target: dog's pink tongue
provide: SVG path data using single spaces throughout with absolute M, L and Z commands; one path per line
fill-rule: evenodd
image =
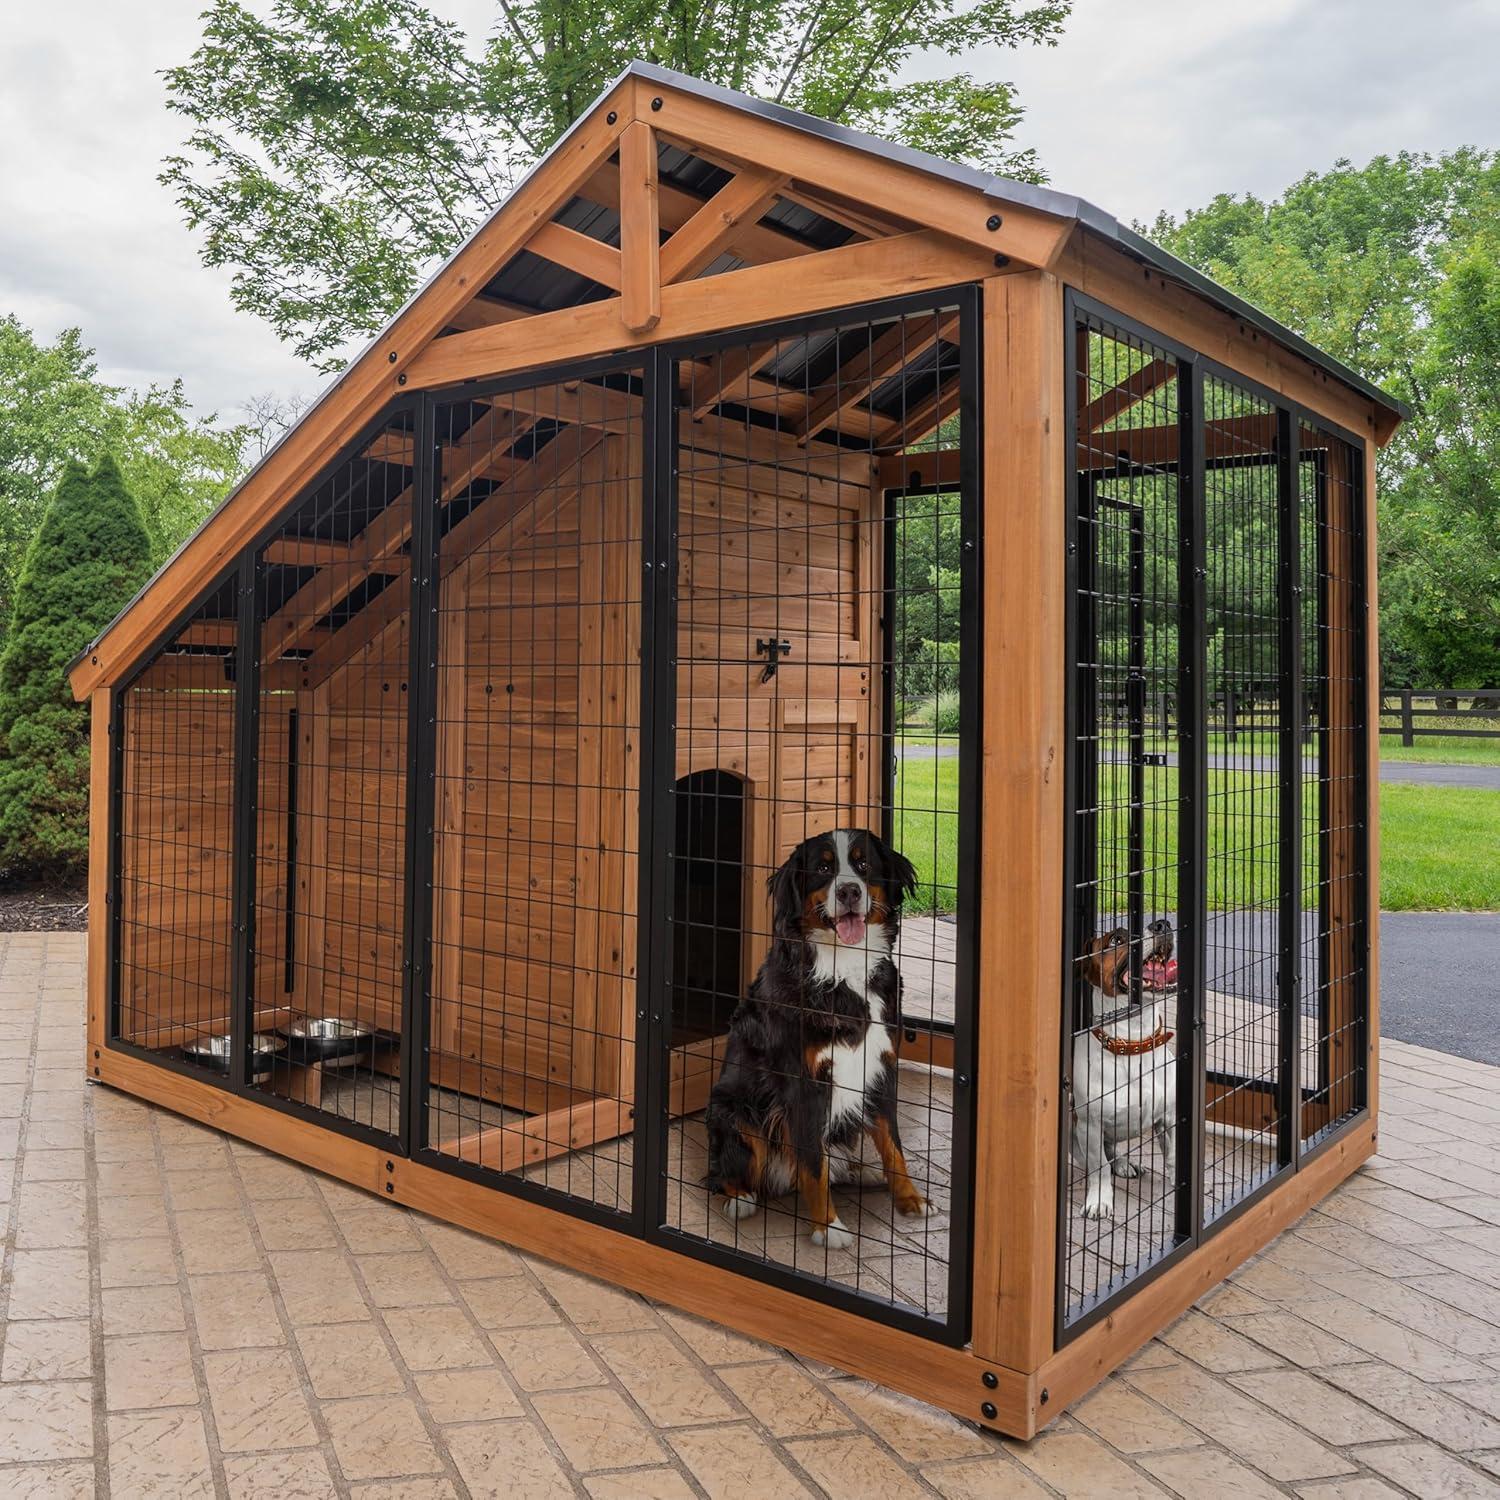
M 839 917 L 835 924 L 836 935 L 841 943 L 848 945 L 855 945 L 862 942 L 865 935 L 866 923 L 864 918 L 856 914 L 848 913 Z

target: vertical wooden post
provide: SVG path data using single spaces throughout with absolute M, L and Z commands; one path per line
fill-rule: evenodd
M 642 334 L 655 326 L 661 317 L 660 261 L 656 137 L 650 126 L 635 120 L 625 127 L 620 139 L 620 196 L 622 279 L 622 316 L 627 330 Z
M 1366 838 L 1367 952 L 1367 1101 L 1372 1118 L 1378 1117 L 1380 1012 L 1380 892 L 1379 823 L 1380 755 L 1379 714 L 1381 687 L 1379 643 L 1376 444 L 1372 435 L 1365 442 L 1363 510 L 1365 642 L 1367 736 L 1366 775 L 1369 803 Z
M 1411 689 L 1402 689 L 1400 695 L 1402 743 L 1404 747 L 1413 747 L 1415 742 L 1414 735 L 1413 696 Z M 1373 722 L 1378 723 L 1378 716 Z
M 1024 1371 L 1036 1370 L 1053 1352 L 1058 1173 L 1062 991 L 1061 957 L 1065 645 L 1066 452 L 1063 290 L 1057 278 L 1041 271 L 987 279 L 984 291 L 983 620 L 985 733 L 982 764 L 981 921 L 977 1003 L 979 1024 L 973 1343 L 975 1355 Z
M 94 1077 L 94 1052 L 105 1046 L 109 1002 L 108 935 L 111 912 L 109 908 L 111 752 L 111 689 L 101 686 L 90 694 L 90 776 L 87 950 L 87 985 L 86 1076 Z

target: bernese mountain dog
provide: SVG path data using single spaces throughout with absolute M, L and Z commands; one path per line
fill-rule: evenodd
M 893 958 L 903 901 L 916 887 L 912 863 L 866 829 L 840 829 L 806 839 L 771 877 L 772 939 L 769 953 L 731 1020 L 723 1068 L 707 1104 L 710 1192 L 724 1196 L 724 1212 L 732 1219 L 748 1217 L 765 1200 L 800 1190 L 817 1246 L 846 1247 L 853 1238 L 838 1217 L 830 1192 L 833 1183 L 867 1179 L 859 1158 L 867 1136 L 899 1213 L 925 1215 L 929 1206 L 908 1175 L 897 1124 L 897 1042 L 901 1026 L 901 980 Z

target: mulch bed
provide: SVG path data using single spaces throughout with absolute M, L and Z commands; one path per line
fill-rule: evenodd
M 0 931 L 81 931 L 86 928 L 87 894 L 85 885 L 33 884 L 0 882 Z

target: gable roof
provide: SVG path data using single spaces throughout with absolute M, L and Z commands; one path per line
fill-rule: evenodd
M 1297 355 L 1392 416 L 1405 417 L 1407 409 L 1355 372 L 1080 197 L 1009 180 L 639 60 L 628 65 L 520 181 L 507 199 L 421 287 L 69 668 L 77 695 L 119 677 L 255 538 L 268 505 L 280 511 L 388 401 L 414 361 L 440 336 L 459 337 L 555 310 L 603 302 L 620 289 L 621 211 L 601 205 L 598 183 L 621 174 L 615 163 L 626 130 L 661 105 L 657 90 L 787 132 L 782 158 L 804 158 L 801 171 L 763 169 L 762 196 L 747 192 L 731 240 L 703 265 L 692 259 L 685 274 L 699 279 L 757 264 L 758 256 L 736 253 L 746 241 L 765 258 L 850 246 L 864 238 L 905 231 L 915 251 L 931 253 L 929 237 L 913 231 L 931 215 L 932 228 L 1024 265 L 1053 266 L 1077 226 Z M 732 131 L 721 129 L 719 149 L 664 145 L 658 159 L 659 194 L 681 221 L 692 221 L 730 179 L 755 185 L 755 172 L 734 154 Z M 834 164 L 850 150 L 887 166 L 893 187 L 881 204 L 852 201 Z M 939 200 L 903 203 L 896 188 L 920 180 L 944 191 Z M 149 604 L 154 625 L 124 632 L 121 623 Z M 716 162 L 727 154 L 735 160 L 732 174 Z

